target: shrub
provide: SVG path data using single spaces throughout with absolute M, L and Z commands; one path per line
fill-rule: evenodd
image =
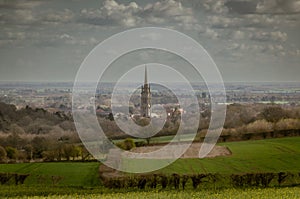
M 2 185 L 8 182 L 13 176 L 12 174 L 6 173 L 0 173 L 0 182 Z
M 24 184 L 24 182 L 29 175 L 30 174 L 14 174 L 15 179 L 15 183 L 16 185 L 20 184 Z
M 134 139 L 128 138 L 127 137 L 124 141 L 120 142 L 119 141 L 116 145 L 120 148 L 124 150 L 132 150 L 130 149 L 135 148 L 135 144 L 133 140 Z
M 278 177 L 277 181 L 280 186 L 284 181 L 285 181 L 288 176 L 288 173 L 282 172 L 280 172 L 276 175 L 278 175 Z
M 168 183 L 168 177 L 164 175 L 160 175 L 161 181 L 160 182 L 163 189 L 165 189 L 167 187 Z
M 172 174 L 173 179 L 171 180 L 173 180 L 174 188 L 178 190 L 179 189 L 180 179 L 180 175 L 176 174 Z
M 187 182 L 189 178 L 187 175 L 183 175 L 182 178 L 181 185 L 182 183 L 182 189 L 184 190 Z
M 193 188 L 196 189 L 198 186 L 202 181 L 202 179 L 206 177 L 208 175 L 202 174 L 198 174 L 200 175 L 193 175 L 191 176 Z
M 287 117 L 287 112 L 282 107 L 278 106 L 270 106 L 272 107 L 268 107 L 264 108 L 264 109 L 261 113 L 262 119 L 263 117 L 266 121 L 275 123 L 282 119 Z
M 144 141 L 137 141 L 134 143 L 136 147 L 139 147 L 146 146 L 147 143 Z
M 17 149 L 16 149 L 12 147 L 9 146 L 4 149 L 6 149 L 7 157 L 10 159 L 16 159 L 18 155 L 18 153 Z
M 247 125 L 246 127 L 246 131 L 249 133 L 256 133 L 265 132 L 269 132 L 273 131 L 273 123 L 269 122 L 265 120 L 258 120 L 254 122 Z
M 300 129 L 300 120 L 298 119 L 293 119 L 289 118 L 287 119 L 282 119 L 276 123 L 275 128 L 277 130 L 287 130 L 296 129 Z

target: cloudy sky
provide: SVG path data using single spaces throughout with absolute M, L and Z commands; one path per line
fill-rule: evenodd
M 100 42 L 118 32 L 138 27 L 154 26 L 170 28 L 185 33 L 203 45 L 215 61 L 225 81 L 300 81 L 300 0 L 178 0 L 152 0 L 128 1 L 106 0 L 102 1 L 94 0 L 71 0 L 67 1 L 55 0 L 48 1 L 44 0 L 0 0 L 0 81 L 73 81 L 80 64 L 91 50 Z

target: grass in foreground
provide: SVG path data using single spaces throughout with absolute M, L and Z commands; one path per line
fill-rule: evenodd
M 61 195 L 43 196 L 23 197 L 21 196 L 13 198 L 23 198 L 42 199 L 46 198 L 51 199 L 71 199 L 75 198 L 88 199 L 95 199 L 99 198 L 104 199 L 112 199 L 116 198 L 121 199 L 126 199 L 131 198 L 135 199 L 142 198 L 148 198 L 171 199 L 175 198 L 186 199 L 196 199 L 200 198 L 207 199 L 253 199 L 251 198 L 260 199 L 266 199 L 273 198 L 271 199 L 282 198 L 296 199 L 300 198 L 300 188 L 295 187 L 293 188 L 279 188 L 257 189 L 243 189 L 245 190 L 237 189 L 228 189 L 217 191 L 170 191 L 160 191 L 156 190 L 147 192 L 147 191 L 134 192 L 122 193 L 114 193 L 92 194 L 77 194 Z

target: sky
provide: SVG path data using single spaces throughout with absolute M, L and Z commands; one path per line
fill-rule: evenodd
M 150 0 L 129 1 L 105 0 L 101 1 L 93 0 L 71 0 L 67 1 L 55 0 L 48 1 L 44 0 L 0 0 L 0 81 L 73 81 L 80 66 L 84 59 L 95 46 L 104 40 L 117 33 L 134 28 L 149 27 L 162 27 L 177 30 L 189 36 L 198 42 L 206 49 L 217 65 L 224 80 L 229 82 L 233 81 L 272 81 L 276 82 L 289 81 L 300 81 L 300 0 Z M 155 57 L 159 60 L 165 57 L 172 61 L 165 61 L 171 65 L 181 63 L 178 57 L 174 58 L 157 53 L 144 51 L 136 54 L 137 58 L 142 62 L 152 61 L 148 57 Z M 121 67 L 125 63 L 131 65 L 132 55 L 116 66 Z M 183 63 L 181 67 L 188 67 Z

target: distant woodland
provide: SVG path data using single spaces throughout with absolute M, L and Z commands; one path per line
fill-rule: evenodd
M 71 116 L 61 112 L 51 113 L 41 108 L 31 109 L 33 108 L 27 107 L 19 110 L 18 111 L 14 105 L 6 104 L 0 102 L 0 161 L 5 161 L 10 160 L 14 161 L 19 160 L 30 160 L 34 159 L 53 160 L 69 159 L 78 157 L 82 155 L 83 147 L 79 145 L 80 141 L 75 131 L 75 127 Z
M 46 161 L 79 160 L 88 160 L 90 155 L 81 143 L 74 126 L 72 115 L 61 112 L 51 113 L 41 108 L 35 108 L 27 107 L 18 110 L 14 105 L 2 103 L 0 101 L 0 162 L 33 161 Z M 233 104 L 227 106 L 227 113 L 223 131 L 219 141 L 232 141 L 271 138 L 272 137 L 295 136 L 300 135 L 300 107 L 296 106 L 281 106 L 273 104 Z M 101 126 L 108 136 L 115 139 L 126 138 L 125 134 L 119 129 L 115 123 L 112 115 L 104 117 L 99 117 L 98 119 Z M 166 123 L 164 127 L 158 134 L 158 136 L 169 135 L 175 135 L 180 123 L 180 112 L 175 111 L 172 117 Z M 210 110 L 201 113 L 201 121 L 189 121 L 189 122 L 199 122 L 198 137 L 200 140 L 204 138 L 210 119 Z M 152 140 L 148 140 L 143 144 L 149 144 Z

